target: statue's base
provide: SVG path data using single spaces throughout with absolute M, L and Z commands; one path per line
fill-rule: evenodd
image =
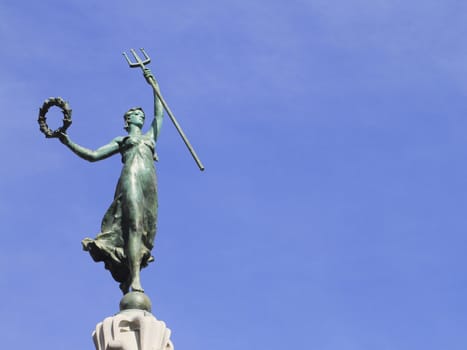
M 158 320 L 150 313 L 151 309 L 151 304 L 149 299 L 144 293 L 132 292 L 125 295 L 120 303 L 120 313 L 114 316 L 107 318 L 98 324 L 93 334 L 93 338 L 96 350 L 173 350 L 174 348 L 170 338 L 171 331 L 166 326 L 164 322 Z

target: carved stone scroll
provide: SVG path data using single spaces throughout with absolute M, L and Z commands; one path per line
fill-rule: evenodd
M 96 330 L 93 333 L 93 338 L 96 350 L 175 350 L 170 339 L 171 330 L 167 328 L 165 323 L 156 319 L 151 313 L 141 310 L 133 309 L 131 310 L 125 310 L 114 316 L 107 318 L 96 326 Z

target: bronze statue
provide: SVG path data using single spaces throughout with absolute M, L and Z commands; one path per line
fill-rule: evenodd
M 102 160 L 119 153 L 121 154 L 123 166 L 117 185 L 113 201 L 104 216 L 101 226 L 101 232 L 93 239 L 87 238 L 82 241 L 83 249 L 89 252 L 95 261 L 103 261 L 115 280 L 120 282 L 120 288 L 124 295 L 130 291 L 137 292 L 144 292 L 140 279 L 140 270 L 153 260 L 151 253 L 156 232 L 157 210 L 158 206 L 157 195 L 157 183 L 154 162 L 156 158 L 155 147 L 161 128 L 164 107 L 183 139 L 200 169 L 204 170 L 203 166 L 161 95 L 154 75 L 144 66 L 151 61 L 142 48 L 146 60 L 142 61 L 133 49 L 131 50 L 137 62 L 133 64 L 124 53 L 130 67 L 139 67 L 143 69 L 145 79 L 153 87 L 154 97 L 154 118 L 148 131 L 144 134 L 142 130 L 145 119 L 145 114 L 142 109 L 138 107 L 129 109 L 124 116 L 124 128 L 129 135 L 117 137 L 107 144 L 95 150 L 91 150 L 77 144 L 71 140 L 66 131 L 71 122 L 71 110 L 66 102 L 59 98 L 49 98 L 44 104 L 39 113 L 39 122 L 42 132 L 49 138 L 57 138 L 73 152 L 80 157 L 91 162 Z M 45 116 L 49 108 L 54 105 L 62 109 L 64 116 L 64 126 L 52 132 L 47 126 Z
M 142 134 L 142 129 L 145 119 L 145 114 L 141 108 L 132 108 L 124 114 L 125 131 L 129 132 L 127 136 L 119 136 L 107 144 L 94 151 L 85 148 L 73 142 L 65 132 L 59 136 L 60 141 L 81 158 L 92 162 L 102 160 L 118 153 L 122 156 L 123 168 L 116 189 L 114 199 L 102 220 L 101 231 L 94 240 L 89 238 L 83 239 L 83 249 L 89 252 L 95 261 L 104 261 L 106 268 L 111 272 L 114 279 L 120 283 L 120 288 L 124 294 L 130 290 L 143 292 L 139 275 L 140 269 L 146 266 L 152 260 L 151 251 L 156 231 L 157 209 L 157 184 L 154 163 L 155 146 L 161 127 L 163 112 L 160 100 L 154 95 L 154 117 L 148 132 Z M 154 78 L 149 69 L 145 69 L 144 74 L 147 81 Z

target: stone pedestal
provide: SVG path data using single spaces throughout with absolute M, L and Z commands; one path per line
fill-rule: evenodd
M 128 302 L 127 295 L 120 304 L 121 312 L 114 316 L 106 318 L 104 321 L 99 323 L 93 333 L 93 338 L 96 350 L 174 350 L 173 344 L 170 340 L 171 331 L 166 326 L 164 322 L 156 319 L 150 312 L 150 307 L 130 308 L 128 307 L 138 307 L 137 303 Z M 136 297 L 141 299 L 141 295 Z M 134 296 L 130 297 L 134 299 Z

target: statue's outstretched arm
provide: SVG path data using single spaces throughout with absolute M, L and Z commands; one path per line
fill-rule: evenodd
M 163 108 L 162 104 L 160 100 L 157 96 L 154 90 L 154 118 L 151 125 L 149 131 L 145 134 L 157 141 L 159 133 L 161 128 L 163 116 Z M 147 81 L 151 86 L 150 80 L 154 81 L 158 90 L 159 88 L 158 84 L 154 76 L 148 68 L 144 68 L 144 75 Z
M 83 159 L 93 162 L 107 158 L 119 152 L 119 145 L 118 140 L 122 138 L 117 138 L 113 140 L 109 143 L 101 147 L 96 150 L 91 150 L 77 144 L 72 141 L 67 134 L 62 134 L 59 138 L 62 143 L 67 146 L 70 150 Z

